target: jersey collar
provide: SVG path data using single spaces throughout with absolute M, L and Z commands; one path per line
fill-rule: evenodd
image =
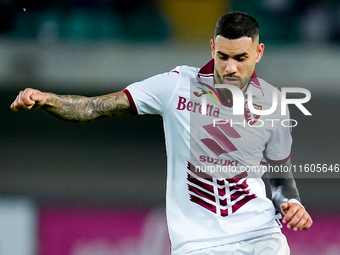
M 248 90 L 251 89 L 253 93 L 253 95 L 258 96 L 264 96 L 263 90 L 262 89 L 258 78 L 255 72 L 256 71 L 254 71 L 247 89 L 244 94 L 248 94 Z M 199 78 L 214 77 L 214 59 L 211 59 L 210 61 L 199 70 L 198 76 Z

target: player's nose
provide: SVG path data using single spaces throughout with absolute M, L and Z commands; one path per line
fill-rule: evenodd
M 227 63 L 226 64 L 225 72 L 229 74 L 233 74 L 237 72 L 237 65 L 236 61 L 232 59 L 228 59 Z

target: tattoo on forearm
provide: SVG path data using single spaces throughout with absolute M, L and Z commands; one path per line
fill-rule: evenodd
M 123 115 L 127 115 L 131 113 L 130 106 L 128 101 L 123 92 L 120 92 L 112 94 L 96 97 L 90 97 L 92 98 L 71 95 L 67 96 L 62 96 L 54 95 L 50 97 L 50 98 L 42 108 L 42 109 L 51 114 L 61 119 L 66 120 L 77 122 L 88 122 L 98 118 L 119 116 Z

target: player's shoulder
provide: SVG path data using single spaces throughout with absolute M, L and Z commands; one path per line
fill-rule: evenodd
M 192 77 L 196 77 L 199 71 L 199 68 L 191 66 L 185 65 L 179 65 L 181 66 L 177 66 L 168 73 L 176 74 L 182 77 L 187 77 L 191 78 Z
M 266 95 L 271 96 L 273 92 L 273 90 L 277 92 L 279 94 L 281 93 L 279 89 L 280 88 L 278 88 L 265 80 L 261 78 L 257 77 L 257 78 L 259 82 L 264 95 Z
M 195 77 L 198 73 L 198 68 L 193 67 L 184 65 L 179 65 L 181 66 L 177 66 L 169 71 L 168 71 L 154 75 L 143 80 L 140 82 L 144 82 L 148 83 L 153 82 L 159 83 L 161 80 L 162 84 L 166 83 L 173 84 L 177 84 L 181 78 L 185 77 L 186 78 L 190 78 Z
M 271 88 L 276 87 L 262 78 L 258 77 L 257 78 L 260 84 L 261 88 L 266 89 L 273 89 Z

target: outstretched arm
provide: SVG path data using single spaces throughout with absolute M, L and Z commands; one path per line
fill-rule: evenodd
M 290 228 L 294 228 L 295 231 L 300 230 L 305 230 L 311 227 L 312 223 L 313 223 L 311 217 L 305 209 L 301 204 L 300 198 L 296 184 L 293 176 L 291 172 L 286 172 L 283 171 L 279 172 L 269 172 L 269 178 L 270 186 L 272 193 L 272 200 L 276 207 L 281 209 L 282 213 L 285 215 L 282 221 L 284 223 L 288 222 L 287 227 Z M 282 165 L 287 166 L 289 170 L 290 161 L 288 161 Z
M 45 93 L 38 90 L 27 88 L 27 90 L 21 91 L 10 107 L 14 111 L 35 109 L 36 108 L 40 108 L 49 113 L 61 119 L 76 122 L 88 122 L 98 118 L 118 116 L 131 114 L 131 109 L 129 101 L 125 93 L 122 91 L 116 93 L 94 97 L 89 97 L 70 95 L 64 95 L 62 96 L 51 93 Z

